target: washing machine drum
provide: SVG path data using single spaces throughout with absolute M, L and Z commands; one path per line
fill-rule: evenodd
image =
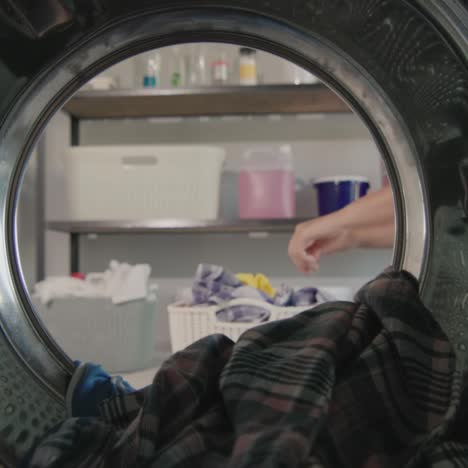
M 465 0 L 227 0 L 80 0 L 2 0 L 0 4 L 0 330 L 0 461 L 11 466 L 44 432 L 64 417 L 63 397 L 72 368 L 71 363 L 48 335 L 32 310 L 20 275 L 15 229 L 17 193 L 30 150 L 49 119 L 78 88 L 99 72 L 122 59 L 151 48 L 189 41 L 230 42 L 265 50 L 293 61 L 311 70 L 343 97 L 368 126 L 386 160 L 396 197 L 398 228 L 394 265 L 408 270 L 420 279 L 423 299 L 454 342 L 460 359 L 464 360 L 468 343 L 459 331 L 468 327 L 468 235 L 467 231 L 468 129 L 468 4 Z

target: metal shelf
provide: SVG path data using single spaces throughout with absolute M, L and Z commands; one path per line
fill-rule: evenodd
M 341 98 L 321 83 L 312 85 L 283 85 L 222 87 L 172 90 L 131 90 L 83 91 L 78 93 L 64 106 L 64 110 L 77 119 L 131 118 L 172 117 L 241 115 L 276 114 L 333 113 L 348 113 L 352 111 Z
M 103 221 L 78 222 L 56 221 L 47 223 L 48 229 L 73 234 L 145 234 L 150 233 L 154 234 L 159 233 L 225 233 L 248 232 L 291 232 L 297 224 L 305 220 L 301 219 L 275 220 L 258 220 L 246 221 L 242 220 L 228 221 L 224 220 L 208 221 L 169 219 L 156 220 L 119 222 Z

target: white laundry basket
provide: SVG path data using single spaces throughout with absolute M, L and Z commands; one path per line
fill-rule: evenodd
M 138 370 L 150 367 L 154 364 L 155 356 L 155 324 L 157 309 L 157 302 L 144 300 L 135 301 L 120 305 L 113 305 L 110 299 L 98 298 L 62 298 L 54 300 L 50 305 L 43 305 L 37 297 L 32 298 L 36 311 L 51 335 L 68 355 L 74 360 L 99 363 L 109 372 L 118 373 Z
M 124 221 L 171 218 L 214 220 L 218 217 L 221 169 L 225 158 L 225 152 L 221 147 L 196 145 L 184 146 L 175 145 L 171 146 L 141 145 L 134 146 L 81 146 L 68 148 L 65 155 L 68 218 L 73 221 Z
M 263 301 L 247 299 L 236 299 L 221 305 L 213 305 L 185 306 L 179 302 L 168 306 L 169 323 L 172 352 L 178 352 L 203 337 L 218 333 L 226 335 L 234 341 L 237 341 L 241 334 L 249 329 L 267 322 L 289 318 L 304 311 L 309 310 L 317 305 L 326 301 L 351 301 L 353 296 L 352 288 L 344 286 L 319 287 L 319 292 L 317 296 L 318 303 L 309 306 L 297 307 L 280 307 Z M 269 312 L 269 319 L 265 322 L 246 323 L 234 322 L 225 322 L 217 320 L 217 313 L 224 309 L 239 305 L 250 305 L 261 308 Z
M 227 336 L 236 342 L 241 334 L 247 330 L 254 327 L 269 322 L 289 318 L 297 314 L 306 310 L 310 310 L 313 306 L 298 307 L 280 307 L 258 300 L 240 299 L 236 299 L 221 305 L 208 306 L 204 305 L 198 306 L 185 306 L 181 304 L 173 304 L 168 306 L 172 351 L 176 352 L 188 346 L 199 339 L 212 334 L 222 334 Z M 236 306 L 250 306 L 248 305 L 262 308 L 270 313 L 269 320 L 262 322 L 225 322 L 217 320 L 217 313 L 224 309 Z

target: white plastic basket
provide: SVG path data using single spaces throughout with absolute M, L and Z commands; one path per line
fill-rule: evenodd
M 222 148 L 213 146 L 166 146 L 146 145 L 128 146 L 81 146 L 68 148 L 65 157 L 67 197 L 67 204 L 70 220 L 78 221 L 89 220 L 109 221 L 150 219 L 159 218 L 181 218 L 211 220 L 218 218 L 221 169 L 225 158 L 225 152 Z
M 280 307 L 262 301 L 243 299 L 235 299 L 224 304 L 211 306 L 185 306 L 177 303 L 168 306 L 172 351 L 176 352 L 188 346 L 199 339 L 212 334 L 222 334 L 227 336 L 236 342 L 242 333 L 251 328 L 273 321 L 288 318 L 306 310 L 310 310 L 313 306 L 295 307 Z M 217 320 L 217 313 L 222 310 L 237 305 L 251 305 L 265 309 L 270 313 L 269 320 L 262 322 L 251 322 L 247 323 L 233 322 L 225 322 Z

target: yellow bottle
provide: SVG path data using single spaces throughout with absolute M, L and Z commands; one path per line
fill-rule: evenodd
M 240 49 L 239 72 L 239 81 L 241 85 L 257 85 L 257 71 L 256 54 L 256 50 L 244 47 Z

